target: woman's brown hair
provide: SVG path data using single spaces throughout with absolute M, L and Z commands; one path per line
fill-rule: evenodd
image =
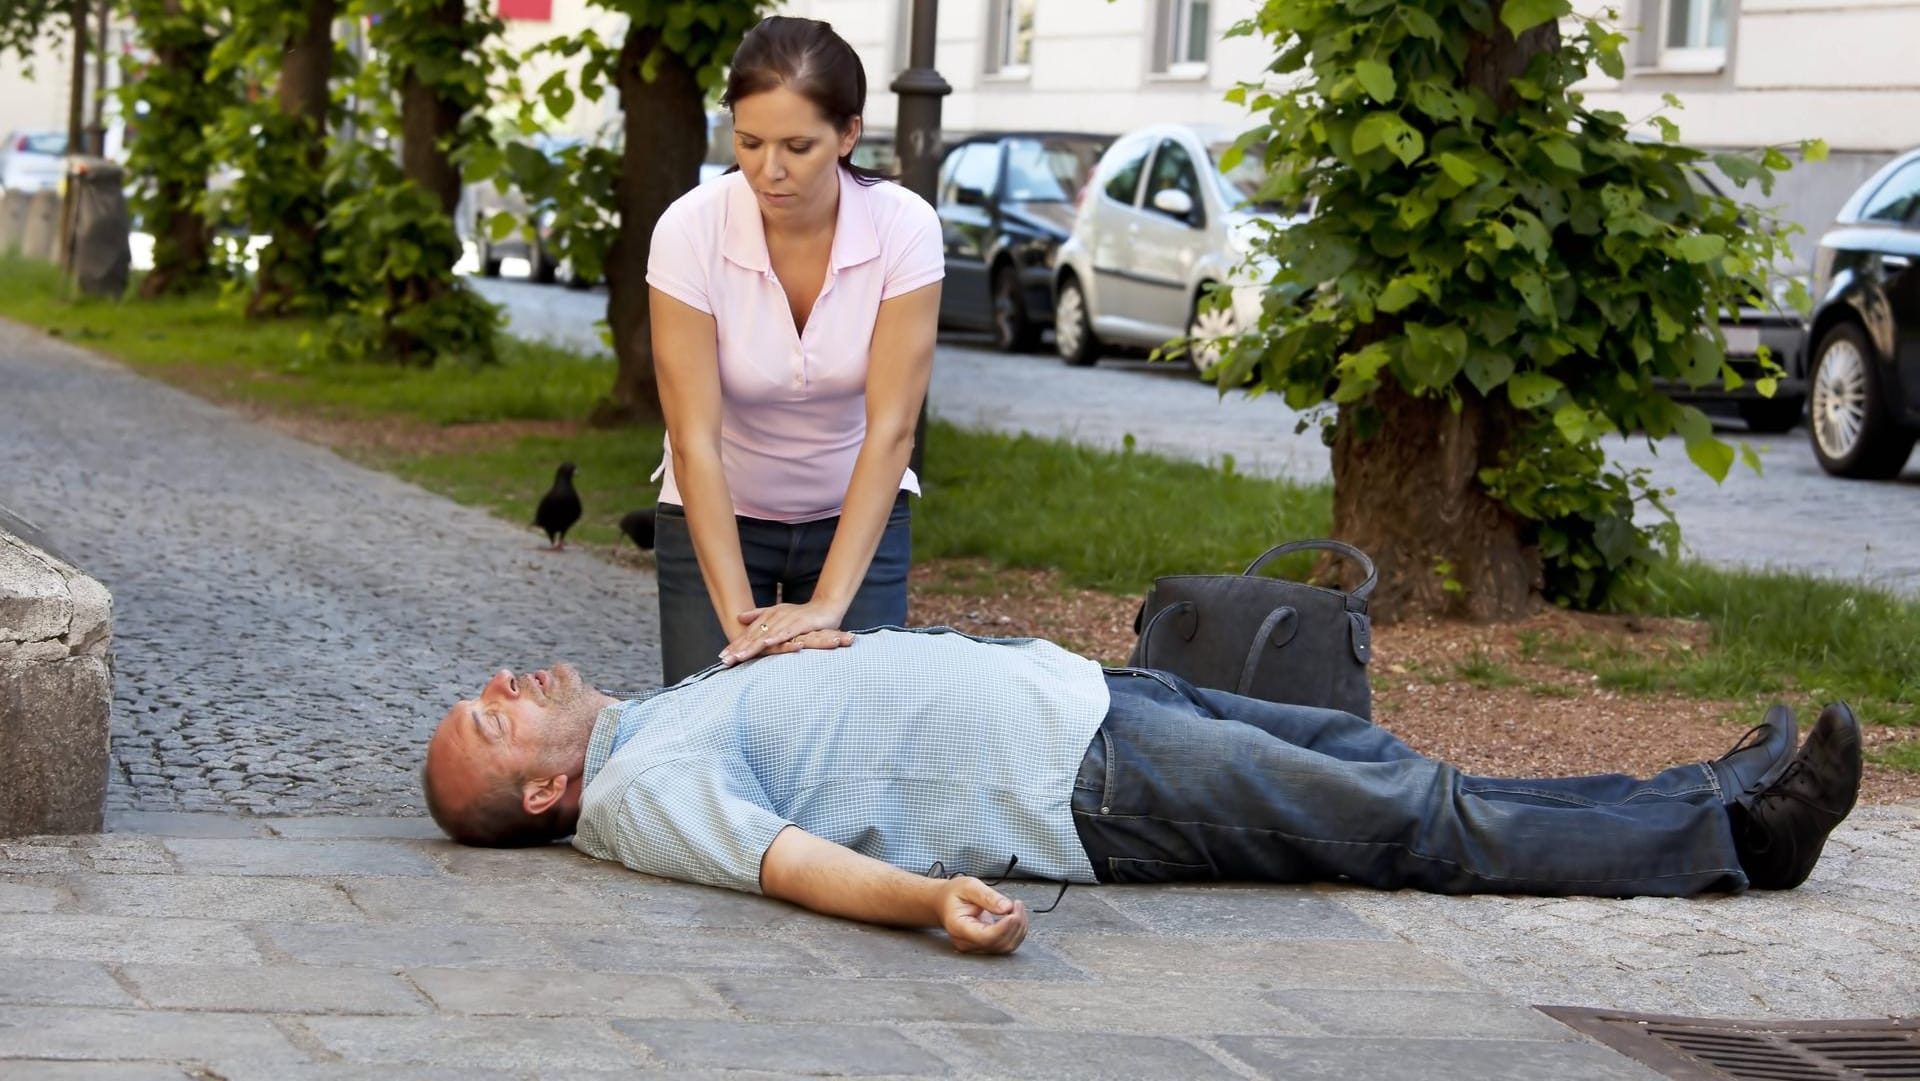
M 760 22 L 744 36 L 733 57 L 722 104 L 731 110 L 739 100 L 783 86 L 809 100 L 837 131 L 844 133 L 854 118 L 863 115 L 867 89 L 864 68 L 856 52 L 824 21 L 776 15 Z M 862 184 L 873 184 L 888 178 L 883 173 L 852 164 L 851 154 L 841 157 L 838 164 Z

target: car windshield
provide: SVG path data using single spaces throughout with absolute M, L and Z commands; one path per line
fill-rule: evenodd
M 1007 199 L 1013 202 L 1072 202 L 1104 148 L 1099 141 L 1090 139 L 1050 138 L 1018 138 L 1009 141 L 1007 164 Z
M 65 155 L 67 148 L 67 139 L 65 133 L 49 132 L 22 133 L 16 140 L 12 149 L 19 152 L 50 155 Z
M 1290 213 L 1289 209 L 1271 200 L 1259 200 L 1258 196 L 1267 179 L 1267 173 L 1264 166 L 1265 147 L 1260 145 L 1251 146 L 1231 170 L 1219 170 L 1215 174 L 1219 182 L 1221 195 L 1230 209 L 1245 209 L 1275 213 Z M 1207 149 L 1211 160 L 1217 167 L 1227 150 L 1234 145 L 1230 140 L 1210 143 Z
M 856 145 L 851 156 L 851 163 L 856 166 L 881 172 L 893 176 L 899 175 L 900 167 L 891 137 L 867 132 Z

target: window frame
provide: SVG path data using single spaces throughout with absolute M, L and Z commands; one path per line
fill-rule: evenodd
M 1712 9 L 1716 0 L 1661 0 L 1659 7 L 1658 39 L 1659 43 L 1658 62 L 1660 70 L 1681 73 L 1716 73 L 1725 69 L 1728 59 L 1728 46 L 1724 42 L 1730 38 L 1734 14 L 1724 2 L 1721 9 L 1723 44 L 1717 45 L 1705 44 L 1712 33 Z M 1671 39 L 1673 13 L 1677 4 L 1687 4 L 1688 24 L 1684 41 L 1676 45 Z
M 1203 79 L 1210 71 L 1213 17 L 1218 0 L 1154 0 L 1152 34 L 1151 75 L 1164 79 Z M 1193 59 L 1192 12 L 1196 3 L 1205 7 L 1204 23 L 1199 37 L 1200 59 Z
M 1031 25 L 1037 16 L 1038 0 L 989 0 L 987 45 L 985 56 L 985 74 L 996 80 L 1024 80 L 1031 78 L 1034 40 Z M 1024 7 L 1029 21 L 1026 59 L 1018 61 L 1013 59 L 1019 10 Z
M 894 22 L 891 46 L 891 60 L 893 67 L 893 73 L 897 75 L 911 68 L 911 50 L 912 0 L 894 0 Z

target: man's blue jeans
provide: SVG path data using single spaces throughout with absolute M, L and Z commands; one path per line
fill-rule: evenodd
M 1385 730 L 1346 713 L 1266 702 L 1194 687 L 1179 678 L 1138 669 L 1111 669 L 1106 676 L 1113 703 L 1080 769 L 1072 801 L 1075 825 L 1100 881 L 1239 880 L 1290 882 L 1343 879 L 1378 888 L 1412 888 L 1443 893 L 1508 892 L 1551 895 L 1674 896 L 1746 888 L 1717 779 L 1703 764 L 1675 767 L 1644 781 L 1620 774 L 1530 781 L 1473 777 L 1417 754 Z
M 669 686 L 716 663 L 719 653 L 741 628 L 722 629 L 716 620 L 682 506 L 663 502 L 657 506 L 655 548 L 657 565 L 663 680 Z M 742 554 L 756 607 L 781 602 L 799 604 L 811 599 L 839 522 L 838 516 L 798 525 L 737 516 Z M 842 620 L 843 630 L 905 625 L 907 617 L 907 582 L 911 553 L 911 517 L 907 493 L 900 492 L 865 577 Z

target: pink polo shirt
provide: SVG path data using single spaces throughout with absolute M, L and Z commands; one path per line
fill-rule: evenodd
M 722 399 L 720 454 L 737 515 L 796 524 L 839 515 L 866 429 L 864 397 L 870 350 L 880 302 L 939 281 L 944 277 L 944 248 L 938 215 L 923 199 L 894 183 L 860 184 L 842 169 L 836 225 L 827 275 L 802 333 L 796 331 L 786 295 L 770 264 L 760 208 L 744 174 L 733 173 L 697 187 L 670 206 L 654 227 L 647 273 L 647 284 L 715 318 Z M 683 503 L 674 478 L 670 431 L 660 472 L 662 502 Z M 901 478 L 902 489 L 919 494 L 917 479 L 909 469 Z

